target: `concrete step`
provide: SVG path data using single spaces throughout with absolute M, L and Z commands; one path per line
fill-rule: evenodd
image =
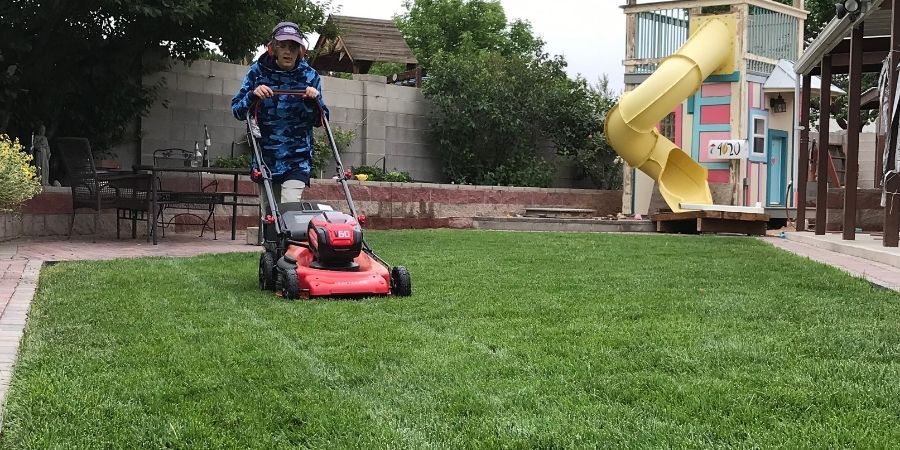
M 656 228 L 650 220 L 612 220 L 572 218 L 508 217 L 475 217 L 473 221 L 473 227 L 477 229 L 507 231 L 535 231 L 558 232 L 655 232 Z
M 589 218 L 595 215 L 596 211 L 592 209 L 572 208 L 535 207 L 527 207 L 525 210 L 525 217 L 554 218 Z

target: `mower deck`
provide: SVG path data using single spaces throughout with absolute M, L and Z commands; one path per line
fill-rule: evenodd
M 391 295 L 391 289 L 390 272 L 382 265 L 375 261 L 366 253 L 362 252 L 354 259 L 354 263 L 358 266 L 356 270 L 334 270 L 318 269 L 311 266 L 313 262 L 313 254 L 309 249 L 301 246 L 290 246 L 285 254 L 289 258 L 295 260 L 297 264 L 296 272 L 298 277 L 300 298 L 304 298 L 328 296 L 364 296 Z

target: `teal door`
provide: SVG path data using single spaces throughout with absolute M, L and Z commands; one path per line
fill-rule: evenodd
M 784 206 L 786 198 L 787 174 L 787 146 L 788 136 L 787 132 L 779 130 L 769 130 L 768 135 L 767 186 L 767 206 Z

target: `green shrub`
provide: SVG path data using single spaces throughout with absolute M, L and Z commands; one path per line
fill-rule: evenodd
M 226 168 L 249 168 L 251 164 L 251 155 L 249 154 L 242 155 L 233 157 L 220 157 L 215 159 L 213 163 L 213 167 Z
M 320 176 L 327 178 L 336 175 L 335 166 L 333 159 L 332 151 L 327 141 L 324 130 L 316 129 L 314 139 L 313 161 L 311 174 L 315 177 Z M 332 132 L 339 153 L 345 151 L 353 142 L 356 138 L 356 134 L 354 130 L 346 130 L 338 128 L 332 128 Z
M 32 156 L 22 151 L 23 147 L 18 140 L 12 140 L 6 135 L 0 133 L 0 211 L 13 211 L 24 202 L 38 194 L 41 190 L 41 186 L 36 174 L 36 170 L 31 164 Z

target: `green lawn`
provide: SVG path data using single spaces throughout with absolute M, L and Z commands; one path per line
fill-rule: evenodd
M 414 296 L 402 299 L 286 302 L 256 289 L 257 254 L 59 264 L 43 270 L 6 407 L 1 448 L 492 448 L 827 447 L 886 448 L 900 443 L 900 296 L 748 238 L 442 231 L 369 232 L 369 241 L 387 260 L 410 267 Z

